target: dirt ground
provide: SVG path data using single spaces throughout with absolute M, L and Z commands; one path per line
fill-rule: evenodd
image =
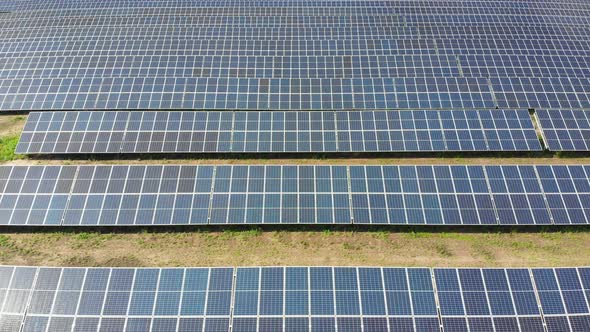
M 24 126 L 26 120 L 26 116 L 22 115 L 2 115 L 0 118 L 0 136 L 6 136 L 12 134 L 16 134 L 16 133 L 20 134 L 20 132 Z
M 258 228 L 215 230 L 205 228 L 169 230 L 165 231 L 155 230 L 85 232 L 73 231 L 44 231 L 40 232 L 0 230 L 0 264 L 59 266 L 209 266 L 295 265 L 380 266 L 528 267 L 549 266 L 590 266 L 590 228 L 532 231 L 515 230 L 498 232 L 490 229 L 478 229 L 419 232 L 412 228 L 384 228 L 360 231 L 352 227 L 343 230 L 319 226 L 315 228 L 275 230 Z M 199 159 L 101 160 L 23 159 L 10 161 L 6 164 L 138 164 L 365 164 L 590 164 L 590 158 L 567 158 L 547 155 L 533 158 L 520 157 L 498 158 L 467 157 L 463 158 L 371 158 L 307 159 L 303 158 L 275 159 L 225 159 L 205 158 Z M 25 117 L 16 115 L 0 116 L 0 137 L 17 136 L 24 124 Z
M 400 232 L 378 231 L 360 232 L 332 230 L 304 231 L 264 231 L 260 229 L 245 230 L 160 232 L 116 233 L 57 232 L 0 234 L 0 264 L 74 266 L 265 266 L 273 265 L 316 266 L 438 266 L 493 267 L 590 266 L 590 231 L 526 233 L 482 233 L 446 232 L 442 233 L 420 232 Z

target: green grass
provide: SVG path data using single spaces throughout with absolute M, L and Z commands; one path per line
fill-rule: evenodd
M 22 159 L 24 156 L 15 154 L 15 150 L 19 140 L 19 135 L 9 135 L 11 136 L 0 137 L 0 161 L 9 161 L 18 159 Z
M 14 248 L 14 244 L 10 238 L 10 237 L 7 236 L 3 234 L 1 235 L 0 236 L 0 246 L 1 248 L 10 249 Z
M 253 227 L 251 228 L 246 230 L 234 229 L 230 228 L 223 231 L 222 236 L 224 239 L 228 240 L 232 239 L 247 240 L 261 236 L 263 233 L 262 229 L 258 227 Z
M 107 234 L 103 234 L 98 232 L 82 232 L 72 236 L 73 241 L 72 242 L 72 248 L 96 248 L 101 246 L 104 242 L 113 238 L 115 236 L 111 233 Z

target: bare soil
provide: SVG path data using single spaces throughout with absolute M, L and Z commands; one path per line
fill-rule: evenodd
M 2 115 L 0 118 L 0 137 L 3 137 L 16 134 L 20 134 L 25 124 L 26 116 L 20 115 Z
M 296 266 L 407 266 L 502 267 L 574 266 L 590 266 L 590 232 L 582 231 L 527 233 L 514 232 L 504 233 L 470 233 L 448 232 L 443 233 L 370 231 L 361 232 L 326 230 L 322 231 L 265 231 L 255 229 L 247 230 L 162 232 L 115 233 L 56 232 L 0 234 L 0 264 L 60 266 L 158 266 L 162 267 L 185 266 L 263 266 L 275 265 Z

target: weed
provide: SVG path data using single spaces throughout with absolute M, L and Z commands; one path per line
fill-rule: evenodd
M 9 253 L 13 254 L 17 254 L 17 255 L 26 257 L 27 256 L 38 255 L 38 252 L 31 248 L 19 246 L 13 239 L 6 235 L 0 235 L 0 247 L 2 255 L 5 255 Z
M 0 161 L 8 161 L 25 158 L 24 156 L 15 154 L 15 150 L 19 140 L 19 135 L 11 135 L 10 136 L 0 137 Z
M 348 242 L 344 242 L 342 245 L 344 250 L 354 250 L 354 251 L 362 249 L 361 248 L 361 247 Z
M 116 267 L 138 267 L 143 266 L 143 263 L 137 258 L 133 256 L 118 256 L 120 257 L 116 257 L 106 260 L 100 264 L 101 266 Z M 173 265 L 179 266 L 182 265 L 178 262 L 175 262 L 177 263 Z
M 441 239 L 442 238 L 445 238 L 450 239 L 464 241 L 469 241 L 473 240 L 473 237 L 468 234 L 461 233 L 457 232 L 453 232 L 447 233 L 448 232 L 444 232 L 440 234 Z
M 113 234 L 102 234 L 98 232 L 81 232 L 73 236 L 73 242 L 72 247 L 77 248 L 94 248 L 98 247 L 108 240 L 113 238 Z
M 262 229 L 258 227 L 255 227 L 253 228 L 243 232 L 242 233 L 244 237 L 256 237 L 262 235 Z
M 96 261 L 93 257 L 86 255 L 84 256 L 71 256 L 64 259 L 61 263 L 63 266 L 80 267 L 91 267 L 98 266 L 98 265 Z
M 120 256 L 107 259 L 103 261 L 97 261 L 94 257 L 86 255 L 81 256 L 75 255 L 77 256 L 71 256 L 63 260 L 62 261 L 62 265 L 66 266 L 81 267 L 134 267 L 143 266 L 143 264 L 140 260 L 133 256 Z
M 230 240 L 234 239 L 243 240 L 248 240 L 253 238 L 258 237 L 263 233 L 262 229 L 258 227 L 253 227 L 253 228 L 246 230 L 238 230 L 230 228 L 228 229 L 224 229 L 222 234 L 222 238 L 225 240 Z
M 8 235 L 0 235 L 0 247 L 2 248 L 9 249 L 13 249 L 15 245 L 14 244 Z
M 385 240 L 389 239 L 389 235 L 390 233 L 386 231 L 377 231 L 372 233 L 375 238 L 378 239 Z
M 427 238 L 431 236 L 431 233 L 422 232 L 410 231 L 412 232 L 403 233 L 404 236 L 408 238 L 416 239 L 421 238 Z
M 514 241 L 510 242 L 509 246 L 516 250 L 531 250 L 535 248 L 537 246 L 531 241 L 527 241 L 524 240 L 520 241 Z
M 436 251 L 440 256 L 445 257 L 451 257 L 454 255 L 450 249 L 444 244 L 440 243 L 438 243 L 434 245 L 435 252 Z
M 472 246 L 474 252 L 488 261 L 494 261 L 495 257 L 493 253 L 487 248 L 483 246 L 480 242 L 475 242 Z

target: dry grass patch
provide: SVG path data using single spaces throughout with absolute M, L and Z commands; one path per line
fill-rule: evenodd
M 116 233 L 80 232 L 0 233 L 0 264 L 67 266 L 215 266 L 263 265 L 316 266 L 327 265 L 350 266 L 524 266 L 581 266 L 590 265 L 590 231 L 582 231 L 547 233 L 448 232 L 434 233 L 423 232 L 326 230 L 322 231 L 267 231 L 257 228 L 247 230 L 160 232 Z

